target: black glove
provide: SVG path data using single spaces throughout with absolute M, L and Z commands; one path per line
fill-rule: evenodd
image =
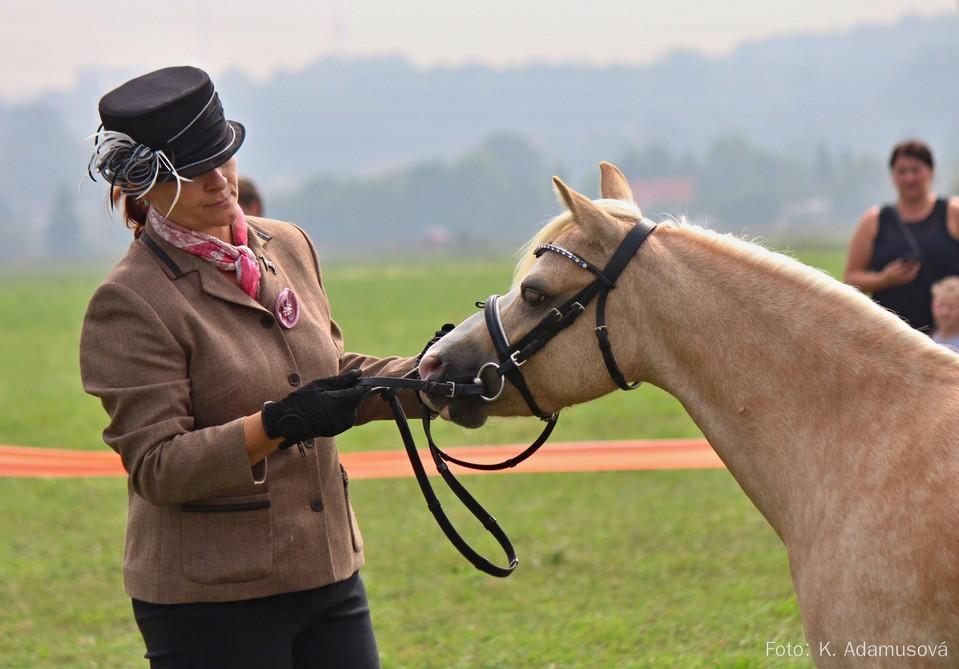
M 341 433 L 353 426 L 356 420 L 357 409 L 370 389 L 354 385 L 361 376 L 357 369 L 337 376 L 315 380 L 296 390 L 279 402 L 265 402 L 261 412 L 262 421 L 266 434 L 271 438 L 283 437 L 284 441 L 279 448 L 284 449 L 296 443 L 317 437 L 330 437 Z
M 455 325 L 451 323 L 447 323 L 440 327 L 442 329 L 435 331 L 433 338 L 429 340 L 424 348 L 416 359 L 417 366 L 428 349 L 440 340 L 444 336 L 454 329 Z

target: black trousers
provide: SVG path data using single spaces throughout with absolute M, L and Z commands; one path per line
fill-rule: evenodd
M 151 669 L 380 669 L 379 658 L 364 586 L 358 572 L 346 580 L 316 589 L 242 601 L 220 603 L 154 604 L 132 599 L 134 615 L 145 642 Z

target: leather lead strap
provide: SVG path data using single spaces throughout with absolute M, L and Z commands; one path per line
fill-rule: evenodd
M 357 381 L 356 386 L 370 391 L 375 389 L 412 390 L 420 391 L 428 394 L 451 399 L 472 396 L 480 396 L 484 390 L 481 384 L 477 384 L 471 381 L 466 383 L 453 381 L 437 382 L 425 381 L 414 378 L 380 377 L 363 377 Z
M 495 565 L 470 547 L 457 531 L 445 513 L 429 481 L 419 456 L 403 409 L 393 390 L 385 390 L 382 396 L 391 407 L 417 481 L 430 511 L 443 532 L 456 549 L 472 564 L 479 570 L 496 577 L 507 577 L 513 572 L 518 564 L 515 550 L 506 534 L 496 521 L 454 476 L 431 442 L 430 450 L 439 473 L 452 491 L 499 544 L 502 548 L 508 561 L 508 567 Z
M 431 451 L 443 460 L 466 468 L 483 471 L 498 471 L 514 467 L 532 456 L 549 438 L 558 420 L 558 414 L 554 414 L 545 420 L 546 426 L 537 439 L 521 453 L 509 459 L 496 463 L 477 463 L 453 457 L 438 447 L 434 442 L 431 432 L 429 415 L 424 413 L 423 426 Z

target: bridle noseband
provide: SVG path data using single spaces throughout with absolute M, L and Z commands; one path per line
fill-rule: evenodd
M 490 471 L 513 467 L 532 455 L 546 442 L 557 422 L 558 413 L 547 414 L 539 407 L 520 370 L 530 358 L 563 330 L 572 325 L 593 299 L 597 299 L 596 325 L 594 329 L 606 368 L 617 386 L 626 391 L 639 387 L 640 382 L 628 383 L 613 355 L 605 319 L 606 300 L 629 262 L 637 253 L 657 225 L 641 218 L 626 235 L 604 268 L 600 269 L 574 253 L 551 243 L 541 245 L 534 252 L 537 258 L 548 252 L 558 254 L 595 275 L 595 280 L 558 307 L 551 308 L 545 317 L 517 342 L 511 344 L 503 325 L 499 305 L 500 296 L 492 295 L 483 303 L 476 303 L 484 309 L 485 321 L 498 361 L 483 364 L 471 382 L 441 381 L 426 381 L 414 378 L 366 377 L 356 384 L 367 392 L 379 391 L 391 407 L 416 477 L 430 510 L 444 533 L 463 556 L 479 569 L 491 575 L 505 577 L 512 573 L 518 563 L 512 544 L 497 522 L 457 480 L 447 465 L 452 463 L 471 469 Z M 490 402 L 499 399 L 507 379 L 514 385 L 534 415 L 546 422 L 545 428 L 536 440 L 519 455 L 499 463 L 487 464 L 461 460 L 449 455 L 435 444 L 430 428 L 433 412 L 424 405 L 422 420 L 430 451 L 437 469 L 446 483 L 503 548 L 509 562 L 508 567 L 494 565 L 470 547 L 451 524 L 433 490 L 421 462 L 403 409 L 396 397 L 397 389 L 410 389 L 445 398 L 477 397 Z M 499 378 L 499 386 L 494 392 L 486 387 L 484 376 L 491 369 Z

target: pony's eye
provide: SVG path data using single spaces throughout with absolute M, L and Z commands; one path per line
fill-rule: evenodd
M 537 307 L 542 305 L 547 300 L 546 295 L 536 290 L 529 288 L 523 288 L 521 293 L 523 301 L 528 305 L 532 307 Z

